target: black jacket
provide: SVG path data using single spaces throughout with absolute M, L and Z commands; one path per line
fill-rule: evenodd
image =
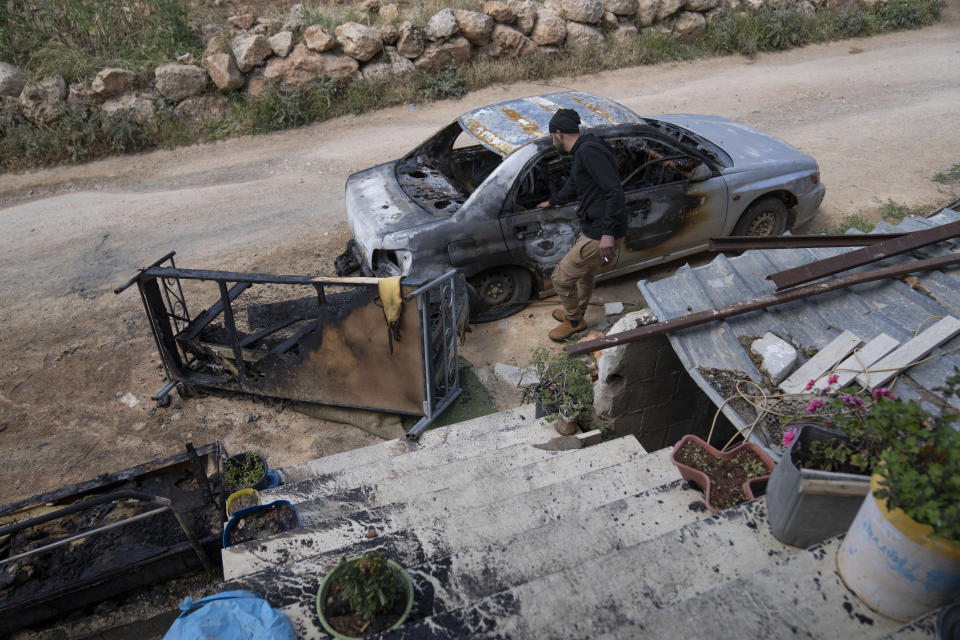
M 579 200 L 578 215 L 582 221 L 581 232 L 591 239 L 598 240 L 605 234 L 617 238 L 624 237 L 626 230 L 626 213 L 624 195 L 620 182 L 616 158 L 612 150 L 604 141 L 592 134 L 581 134 L 571 150 L 573 160 L 570 177 L 564 187 L 550 198 L 551 206 Z

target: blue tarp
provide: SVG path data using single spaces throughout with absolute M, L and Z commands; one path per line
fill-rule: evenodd
M 248 591 L 236 590 L 213 595 L 194 602 L 189 596 L 179 606 L 181 613 L 162 640 L 232 640 L 241 638 L 245 640 L 297 640 L 293 628 L 283 613 L 274 609 L 260 596 Z

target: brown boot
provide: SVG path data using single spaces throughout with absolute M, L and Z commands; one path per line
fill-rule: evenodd
M 567 316 L 563 307 L 553 309 L 551 316 L 558 322 L 563 322 Z M 581 308 L 580 312 L 582 317 L 583 317 L 585 310 Z
M 562 322 L 548 333 L 549 338 L 556 342 L 561 342 L 576 333 L 584 330 L 588 327 L 582 317 L 575 320 L 565 318 Z

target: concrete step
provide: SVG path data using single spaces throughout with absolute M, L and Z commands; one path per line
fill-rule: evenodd
M 477 444 L 477 450 L 484 449 L 484 440 L 501 441 L 508 432 L 527 426 L 534 421 L 534 405 L 530 404 L 494 414 L 480 417 L 452 425 L 427 431 L 416 441 L 405 438 L 387 441 L 285 467 L 279 470 L 284 483 L 289 484 L 313 477 L 334 473 L 342 470 L 359 467 L 408 453 L 454 443 L 472 441 Z
M 500 538 L 536 527 L 570 514 L 589 509 L 675 480 L 679 474 L 669 460 L 669 450 L 664 450 L 626 462 L 589 472 L 573 480 L 569 479 L 475 508 L 459 508 L 454 504 L 432 504 L 409 509 L 402 503 L 375 508 L 275 536 L 269 539 L 222 549 L 224 577 L 232 579 L 278 564 L 349 546 L 365 537 L 372 527 L 378 534 L 415 530 L 418 537 L 429 539 L 462 538 L 468 546 L 492 543 Z
M 599 557 L 584 556 L 584 560 L 566 567 L 561 557 L 554 572 L 493 594 L 458 609 L 450 609 L 418 622 L 404 625 L 404 630 L 383 636 L 391 638 L 437 638 L 472 637 L 488 632 L 494 637 L 521 638 L 592 638 L 602 633 L 616 631 L 619 624 L 641 620 L 650 614 L 795 554 L 798 549 L 780 543 L 768 531 L 764 501 L 757 500 L 720 513 L 692 521 L 650 538 L 635 533 Z M 571 553 L 575 558 L 593 539 L 586 538 L 583 546 L 571 550 L 556 546 L 540 551 L 542 555 Z M 717 637 L 707 628 L 686 629 L 688 637 Z M 502 562 L 526 563 L 524 555 L 513 555 Z M 495 573 L 489 580 L 495 584 L 498 577 Z M 410 574 L 416 575 L 421 569 L 415 568 Z M 435 573 L 430 576 L 437 583 Z
M 344 556 L 358 555 L 374 549 L 383 551 L 410 570 L 411 575 L 421 592 L 430 595 L 417 603 L 413 619 L 422 619 L 491 595 L 507 587 L 514 586 L 658 535 L 695 521 L 707 515 L 699 491 L 686 488 L 679 479 L 670 483 L 547 523 L 539 527 L 502 537 L 494 542 L 480 546 L 469 546 L 471 539 L 455 536 L 425 536 L 418 528 L 355 544 L 351 548 L 312 557 L 294 564 L 269 569 L 228 584 L 229 589 L 243 588 L 261 593 L 275 606 L 281 607 L 297 630 L 300 638 L 316 637 L 310 630 L 317 626 L 310 593 L 315 592 L 321 578 Z
M 936 622 L 941 610 L 937 609 L 926 614 L 912 621 L 905 624 L 894 631 L 882 637 L 882 640 L 925 640 L 935 638 L 936 634 Z
M 489 431 L 470 437 L 437 444 L 415 442 L 404 439 L 396 440 L 393 449 L 381 448 L 382 458 L 354 465 L 300 479 L 262 492 L 262 500 L 266 502 L 276 499 L 290 499 L 294 502 L 306 499 L 317 498 L 337 492 L 350 490 L 362 485 L 385 481 L 422 469 L 432 468 L 458 460 L 464 460 L 481 455 L 497 455 L 490 452 L 520 444 L 535 444 L 544 443 L 558 436 L 553 424 L 544 419 L 525 418 L 522 413 L 519 417 L 505 416 L 501 419 L 510 423 L 512 428 L 495 431 Z M 316 463 L 318 468 L 326 465 L 324 457 L 304 464 Z M 540 456 L 540 449 L 528 455 Z M 372 445 L 377 448 L 387 443 Z M 529 457 L 523 464 L 534 459 Z
M 875 639 L 897 631 L 903 624 L 873 611 L 845 586 L 836 570 L 836 553 L 842 539 L 836 538 L 785 558 L 773 564 L 682 601 L 675 605 L 639 616 L 626 612 L 625 618 L 604 637 L 610 640 L 623 640 L 641 637 L 654 640 L 685 640 L 694 635 L 715 638 L 806 638 L 846 640 Z
M 360 511 L 402 502 L 407 505 L 407 509 L 428 509 L 433 504 L 446 504 L 460 507 L 477 506 L 581 475 L 590 471 L 638 458 L 647 453 L 634 437 L 617 439 L 582 449 L 563 452 L 542 450 L 525 443 L 490 451 L 474 457 L 455 461 L 436 467 L 416 470 L 401 477 L 317 497 L 314 486 L 309 480 L 298 484 L 298 490 L 287 493 L 284 498 L 296 504 L 303 524 L 307 526 Z

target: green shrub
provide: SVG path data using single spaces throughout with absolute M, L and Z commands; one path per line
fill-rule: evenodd
M 420 86 L 418 97 L 423 100 L 435 100 L 461 97 L 467 93 L 467 88 L 462 71 L 458 67 L 450 66 L 445 69 L 432 74 L 416 71 L 416 80 Z
M 345 81 L 324 77 L 298 88 L 288 88 L 270 82 L 259 97 L 248 99 L 240 103 L 238 117 L 248 121 L 247 132 L 257 134 L 299 127 L 331 116 L 335 110 L 335 106 L 345 94 Z
M 874 10 L 881 29 L 885 31 L 892 31 L 918 28 L 932 24 L 939 20 L 943 6 L 941 0 L 890 0 L 876 5 Z
M 875 14 L 866 12 L 855 6 L 842 6 L 834 11 L 832 16 L 831 35 L 838 39 L 868 36 L 876 32 L 878 28 Z

